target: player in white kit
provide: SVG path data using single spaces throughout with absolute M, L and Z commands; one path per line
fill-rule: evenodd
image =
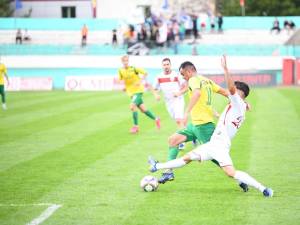
M 182 129 L 184 126 L 183 122 L 184 112 L 184 95 L 177 95 L 183 90 L 187 90 L 187 86 L 185 80 L 176 72 L 172 71 L 171 66 L 171 62 L 169 58 L 164 58 L 162 61 L 163 72 L 155 78 L 153 87 L 157 93 L 157 91 L 160 91 L 163 93 L 167 109 L 172 119 L 174 119 L 179 129 Z
M 248 174 L 242 171 L 235 170 L 230 155 L 230 151 L 231 141 L 235 135 L 245 119 L 245 114 L 247 109 L 247 105 L 244 100 L 249 95 L 249 88 L 247 83 L 236 81 L 234 83 L 228 71 L 225 55 L 222 59 L 222 65 L 224 72 L 225 80 L 228 86 L 230 103 L 227 105 L 220 118 L 210 141 L 196 148 L 181 158 L 173 160 L 163 163 L 159 163 L 149 156 L 150 171 L 154 172 L 161 169 L 170 169 L 182 167 L 192 161 L 206 161 L 214 159 L 218 162 L 221 168 L 225 173 L 227 175 L 235 179 L 240 183 L 252 186 L 262 192 L 265 197 L 273 197 L 273 190 L 264 186 Z

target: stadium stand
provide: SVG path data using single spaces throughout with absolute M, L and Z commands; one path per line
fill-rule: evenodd
M 115 75 L 116 69 L 119 65 L 118 56 L 126 53 L 126 49 L 122 46 L 114 47 L 110 44 L 113 29 L 125 23 L 117 20 L 110 20 L 50 19 L 43 19 L 43 23 L 40 23 L 40 19 L 21 19 L 0 19 L 0 52 L 4 60 L 8 62 L 9 72 L 11 76 L 27 77 L 52 77 L 54 80 L 54 88 L 63 88 L 64 82 L 64 77 L 72 75 L 78 76 L 87 75 Z M 277 83 L 281 83 L 281 64 L 282 56 L 300 56 L 300 48 L 293 45 L 283 45 L 294 35 L 283 31 L 279 34 L 270 34 L 270 27 L 274 18 L 270 17 L 225 17 L 224 33 L 212 33 L 208 30 L 201 34 L 201 38 L 194 44 L 191 39 L 186 39 L 178 46 L 179 54 L 185 57 L 196 53 L 199 57 L 203 57 L 215 66 L 208 68 L 215 71 L 219 62 L 219 56 L 225 53 L 230 56 L 234 56 L 252 57 L 247 64 L 239 66 L 235 69 L 240 70 L 244 68 L 259 68 L 264 71 L 267 68 L 260 68 L 256 58 L 261 56 L 260 64 L 267 64 L 276 76 Z M 16 28 L 27 29 L 32 40 L 21 45 L 15 45 L 15 40 Z M 157 72 L 160 65 L 160 56 L 157 53 L 156 49 L 150 49 L 150 55 L 159 56 L 153 60 L 159 60 L 151 66 L 143 65 L 151 73 L 150 77 Z M 80 30 L 83 24 L 87 24 L 89 29 L 88 40 L 88 45 L 83 48 L 80 46 L 81 38 Z M 111 56 L 114 63 L 109 65 L 102 62 L 105 58 Z M 163 54 L 168 55 L 174 55 L 174 50 L 170 48 L 164 51 Z M 291 19 L 298 25 L 300 24 L 300 17 L 286 18 Z M 33 56 L 41 56 L 44 61 L 38 60 Z M 60 62 L 61 56 L 72 56 L 77 58 L 66 57 Z M 52 63 L 51 67 L 45 61 L 50 59 Z M 278 19 L 282 22 L 286 17 Z M 203 58 L 196 59 L 203 61 Z M 59 61 L 59 65 L 55 64 Z
M 110 45 L 110 33 L 104 31 L 90 32 L 88 38 L 88 44 L 86 48 L 80 48 L 80 31 L 32 31 L 30 34 L 32 40 L 22 45 L 15 45 L 15 33 L 10 30 L 8 31 L 0 31 L 0 37 L 1 41 L 0 46 L 1 55 L 50 55 L 63 54 L 68 55 L 72 54 L 79 55 L 117 55 L 125 53 L 125 50 L 121 47 L 115 48 Z M 196 46 L 198 55 L 218 55 L 222 52 L 226 52 L 230 55 L 272 55 L 276 51 L 282 52 L 283 44 L 291 37 L 284 33 L 277 35 L 270 35 L 268 31 L 256 30 L 249 31 L 247 30 L 230 30 L 220 34 L 212 34 L 208 33 L 203 35 L 198 41 Z M 187 55 L 192 54 L 192 50 L 193 46 L 190 40 L 187 40 L 179 46 L 179 53 Z M 172 49 L 166 51 L 167 54 L 174 54 Z M 154 49 L 150 54 L 157 54 Z
M 124 21 L 112 20 L 84 20 L 78 19 L 74 20 L 70 19 L 42 19 L 44 23 L 40 23 L 40 19 L 0 19 L 0 49 L 2 55 L 54 55 L 58 54 L 73 55 L 101 55 L 105 54 L 112 55 L 118 55 L 126 52 L 122 47 L 114 48 L 110 47 L 111 39 L 111 31 L 122 24 L 124 24 Z M 278 35 L 271 35 L 269 31 L 273 18 L 271 17 L 224 17 L 224 31 L 222 34 L 206 32 L 201 34 L 202 38 L 198 40 L 196 45 L 191 45 L 189 38 L 179 45 L 179 54 L 192 54 L 193 50 L 200 55 L 218 55 L 222 52 L 226 52 L 230 55 L 262 55 L 285 54 L 292 51 L 285 50 L 284 43 L 288 41 L 291 35 L 283 31 Z M 27 29 L 32 40 L 20 46 L 14 46 L 15 38 L 16 28 Z M 80 28 L 85 22 L 89 29 L 87 48 L 83 49 L 79 48 L 81 39 Z M 300 24 L 300 17 L 285 17 L 278 20 L 282 21 L 285 19 L 293 19 L 298 24 Z M 169 54 L 173 54 L 173 50 L 169 49 L 164 53 Z M 156 54 L 156 51 L 150 51 L 150 54 Z

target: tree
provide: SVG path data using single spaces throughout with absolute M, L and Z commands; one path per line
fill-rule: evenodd
M 12 2 L 9 0 L 0 0 L 0 17 L 8 17 L 12 16 L 13 12 L 13 8 L 12 10 L 10 4 Z
M 300 15 L 300 0 L 282 0 L 278 1 L 270 0 L 245 0 L 245 10 L 247 16 L 296 16 Z M 221 7 L 221 11 L 223 15 L 230 16 L 237 16 L 241 15 L 240 0 L 218 0 L 219 4 Z

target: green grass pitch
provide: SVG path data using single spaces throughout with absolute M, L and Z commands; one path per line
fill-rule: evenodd
M 176 129 L 175 123 L 168 116 L 163 102 L 156 103 L 152 95 L 147 93 L 144 98 L 146 105 L 162 118 L 162 129 L 157 131 L 153 121 L 139 114 L 140 132 L 137 136 L 128 134 L 131 123 L 131 115 L 128 109 L 128 97 L 122 92 L 65 92 L 61 91 L 43 92 L 9 92 L 7 98 L 8 111 L 0 111 L 0 225 L 13 225 L 26 224 L 40 216 L 49 207 L 40 203 L 62 205 L 41 224 L 82 225 L 88 224 L 121 225 L 191 225 L 197 224 L 208 225 L 230 225 L 247 224 L 256 225 L 283 224 L 288 225 L 299 224 L 300 214 L 300 89 L 294 88 L 253 89 L 248 100 L 252 106 L 252 111 L 247 113 L 247 118 L 233 142 L 231 153 L 236 168 L 246 171 L 264 184 L 271 187 L 275 191 L 274 198 L 264 198 L 259 191 L 252 189 L 247 193 L 243 193 L 234 181 L 224 176 L 221 170 L 208 161 L 202 165 L 196 162 L 176 171 L 176 180 L 160 186 L 156 193 L 144 193 L 138 185 L 142 177 L 148 174 L 147 156 L 150 154 L 162 161 L 166 160 L 168 150 L 167 139 Z M 220 112 L 226 103 L 224 98 L 216 96 L 214 106 Z M 189 143 L 187 150 L 193 148 Z

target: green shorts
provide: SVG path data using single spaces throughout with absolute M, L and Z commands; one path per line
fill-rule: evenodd
M 4 85 L 0 85 L 0 91 L 1 99 L 2 103 L 5 103 L 5 89 Z
M 142 100 L 143 93 L 137 93 L 131 96 L 131 103 L 135 104 L 137 106 L 141 106 L 139 105 L 143 104 L 143 98 Z
M 200 144 L 203 144 L 209 141 L 213 133 L 215 128 L 215 124 L 211 122 L 208 123 L 199 125 L 196 125 L 188 124 L 187 128 L 184 129 L 177 132 L 179 134 L 181 134 L 187 137 L 186 143 L 187 142 L 194 140 L 198 140 Z

